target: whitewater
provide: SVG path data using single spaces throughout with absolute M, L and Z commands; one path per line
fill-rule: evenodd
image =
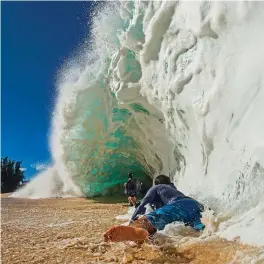
M 259 246 L 264 246 L 264 95 L 264 36 L 263 32 L 264 18 L 264 2 L 207 2 L 141 1 L 123 2 L 103 2 L 96 5 L 90 15 L 92 29 L 78 56 L 66 62 L 59 73 L 57 84 L 58 94 L 51 127 L 50 144 L 53 164 L 25 187 L 15 193 L 13 197 L 41 198 L 63 196 L 92 196 L 112 193 L 118 191 L 126 179 L 128 171 L 133 171 L 143 182 L 162 173 L 169 175 L 179 190 L 213 208 L 220 223 L 216 234 L 230 240 L 239 237 L 241 242 Z

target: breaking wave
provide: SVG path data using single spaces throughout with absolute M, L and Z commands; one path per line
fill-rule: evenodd
M 231 239 L 239 236 L 243 242 L 260 245 L 264 245 L 264 173 L 264 121 L 263 117 L 264 87 L 263 79 L 264 43 L 263 27 L 264 21 L 264 5 L 260 2 L 211 2 L 135 1 L 133 2 L 110 2 L 94 7 L 92 32 L 88 44 L 77 58 L 66 63 L 58 79 L 58 96 L 53 118 L 50 146 L 54 164 L 47 170 L 37 177 L 27 186 L 13 195 L 17 197 L 32 197 L 36 198 L 68 195 L 91 196 L 119 191 L 125 180 L 128 171 L 133 171 L 138 179 L 146 181 L 160 173 L 168 174 L 180 190 L 198 199 L 214 209 L 220 222 L 218 235 Z

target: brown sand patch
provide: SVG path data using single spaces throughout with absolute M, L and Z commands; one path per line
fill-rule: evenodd
M 139 247 L 132 243 L 103 243 L 103 234 L 111 225 L 121 223 L 115 219 L 115 215 L 124 214 L 128 208 L 121 203 L 110 197 L 108 200 L 100 199 L 96 201 L 83 199 L 41 199 L 37 200 L 23 199 L 17 199 L 1 197 L 2 205 L 2 227 L 1 231 L 2 251 L 2 263 L 8 264 L 23 263 L 103 263 L 130 263 L 134 264 L 141 263 L 183 263 L 202 264 L 243 263 L 241 259 L 258 259 L 257 264 L 264 263 L 264 260 L 260 258 L 261 250 L 250 246 L 242 245 L 236 242 L 230 242 L 217 238 L 205 239 L 193 238 L 187 242 L 176 242 L 170 238 L 157 238 Z

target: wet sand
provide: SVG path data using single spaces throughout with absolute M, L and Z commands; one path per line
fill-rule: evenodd
M 55 199 L 40 199 L 36 200 L 7 198 L 7 195 L 2 195 L 1 199 L 2 205 L 2 223 L 1 232 L 2 254 L 2 263 L 6 264 L 25 263 L 102 263 L 130 263 L 134 264 L 143 263 L 169 263 L 215 264 L 230 263 L 235 264 L 248 263 L 252 260 L 256 260 L 256 264 L 264 263 L 264 257 L 262 258 L 260 249 L 246 245 L 242 245 L 237 242 L 231 242 L 211 236 L 204 239 L 192 237 L 182 237 L 177 241 L 173 238 L 158 236 L 151 243 L 137 246 L 132 242 L 120 243 L 103 243 L 103 233 L 112 225 L 122 223 L 114 218 L 115 216 L 126 213 L 128 208 L 124 198 L 103 198 L 92 200 L 77 198 Z

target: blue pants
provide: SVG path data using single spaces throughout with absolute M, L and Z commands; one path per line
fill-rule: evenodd
M 151 224 L 156 230 L 163 230 L 167 224 L 178 221 L 183 222 L 198 231 L 202 230 L 205 226 L 200 222 L 201 214 L 202 210 L 203 212 L 203 207 L 200 203 L 193 199 L 188 197 L 182 197 L 176 199 L 170 203 L 146 215 L 145 216 Z

